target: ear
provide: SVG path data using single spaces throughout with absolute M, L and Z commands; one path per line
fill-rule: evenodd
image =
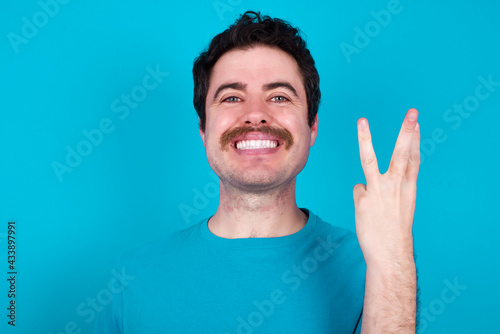
M 199 128 L 200 136 L 203 142 L 203 144 L 206 148 L 205 141 L 205 133 L 201 128 L 201 126 Z M 201 124 L 201 119 L 199 118 L 198 117 L 199 123 L 200 126 Z
M 318 115 L 317 113 L 314 122 L 314 123 L 311 127 L 311 147 L 314 145 L 316 137 L 317 137 L 318 131 Z

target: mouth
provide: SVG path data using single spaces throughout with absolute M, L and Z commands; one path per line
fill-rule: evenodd
M 272 140 L 266 139 L 268 140 L 247 140 L 235 141 L 234 146 L 237 150 L 245 150 L 266 149 L 273 149 L 279 146 L 280 146 L 280 144 L 278 140 Z
M 240 127 L 228 130 L 219 138 L 219 143 L 222 151 L 226 151 L 227 149 L 231 148 L 241 154 L 260 154 L 273 153 L 279 150 L 283 147 L 288 151 L 293 144 L 293 138 L 291 134 L 287 129 L 267 126 L 268 127 Z

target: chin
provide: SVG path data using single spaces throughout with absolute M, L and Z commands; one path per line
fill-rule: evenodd
M 253 174 L 248 174 L 243 177 L 241 173 L 237 175 L 233 174 L 225 175 L 223 179 L 225 179 L 229 184 L 235 188 L 252 192 L 261 192 L 270 190 L 275 189 L 287 183 L 285 175 L 279 173 L 272 175 L 269 173 L 251 173 Z

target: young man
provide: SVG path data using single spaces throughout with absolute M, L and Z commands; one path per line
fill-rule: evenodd
M 419 132 L 416 109 L 408 110 L 399 135 L 388 172 L 380 175 L 366 119 L 358 119 L 360 157 L 368 185 L 359 184 L 354 187 L 356 234 L 327 224 L 308 209 L 300 209 L 295 202 L 295 179 L 306 163 L 309 151 L 318 133 L 319 77 L 312 58 L 297 30 L 283 21 L 247 12 L 231 27 L 213 39 L 208 50 L 196 59 L 193 70 L 195 85 L 194 104 L 199 116 L 201 136 L 210 165 L 220 179 L 220 204 L 215 214 L 192 227 L 131 251 L 123 256 L 120 265 L 132 278 L 103 313 L 96 327 L 98 333 L 353 333 L 415 333 L 416 275 L 413 254 L 412 227 L 419 162 Z

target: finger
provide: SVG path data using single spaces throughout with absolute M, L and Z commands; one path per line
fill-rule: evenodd
M 360 158 L 366 181 L 366 187 L 376 186 L 378 177 L 380 175 L 377 161 L 375 153 L 373 148 L 371 134 L 369 128 L 368 122 L 366 118 L 360 118 L 357 123 L 358 129 L 358 140 L 359 144 Z
M 391 159 L 388 172 L 390 175 L 398 178 L 402 180 L 405 177 L 410 155 L 411 148 L 418 116 L 418 112 L 415 108 L 410 108 L 406 114 L 404 121 L 397 139 L 396 143 Z
M 366 185 L 359 183 L 360 184 L 356 184 L 353 188 L 353 196 L 355 207 L 356 208 L 358 207 L 358 203 L 360 198 L 365 194 L 366 194 Z
M 359 183 L 360 184 L 356 184 L 353 188 L 353 195 L 355 201 L 361 194 L 362 194 L 366 192 L 366 185 Z
M 411 146 L 409 161 L 408 167 L 407 167 L 405 179 L 412 184 L 416 183 L 418 175 L 420 162 L 420 127 L 417 121 L 415 128 L 412 141 Z

